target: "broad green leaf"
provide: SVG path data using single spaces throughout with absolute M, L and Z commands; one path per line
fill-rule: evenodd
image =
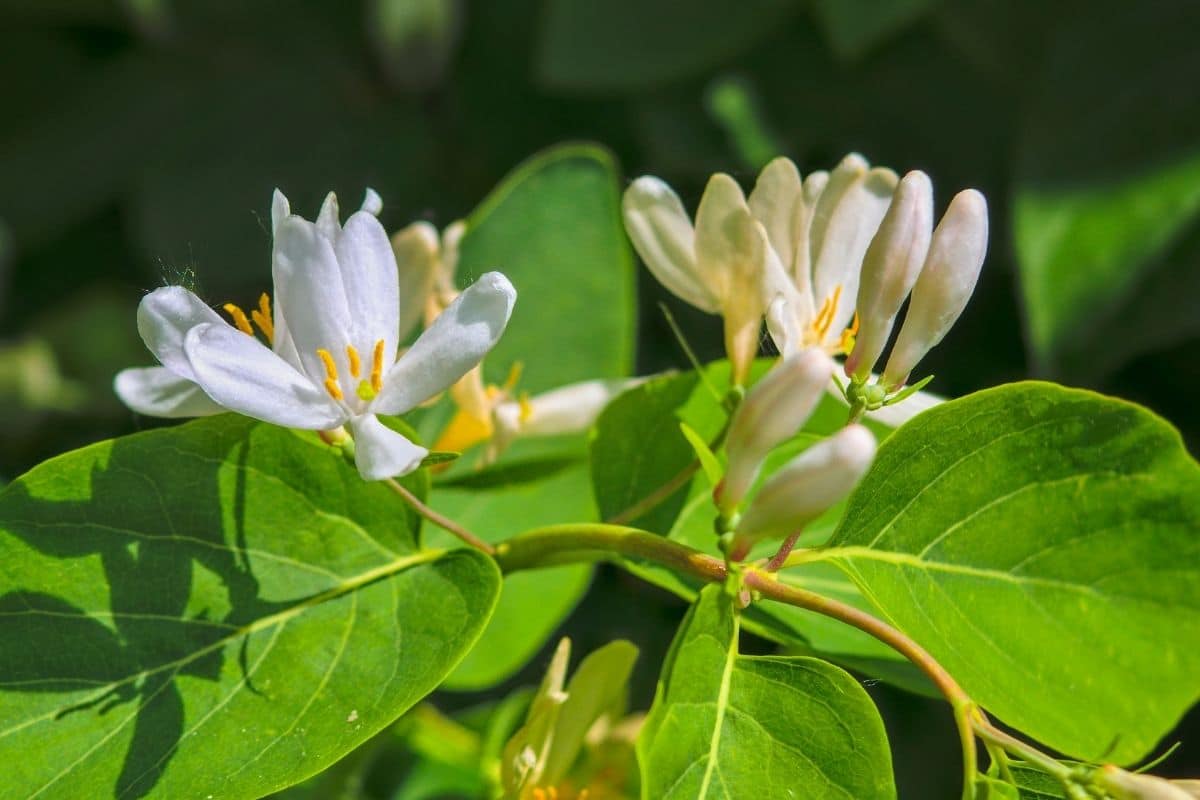
M 542 83 L 555 88 L 603 91 L 643 88 L 687 77 L 732 58 L 778 28 L 800 5 L 794 0 L 748 0 L 734 7 L 718 0 L 610 0 L 601 4 L 584 0 L 552 0 L 547 5 L 537 61 L 537 74 Z
M 849 500 L 847 512 L 823 557 L 844 568 L 884 616 L 930 651 L 974 699 L 1004 722 L 1071 756 L 1128 763 L 1145 755 L 1196 700 L 1200 686 L 1200 471 L 1171 426 L 1139 406 L 1086 392 L 1033 381 L 991 389 L 936 407 L 897 431 L 880 449 L 875 465 Z
M 1193 4 L 1151 2 L 1094 13 L 1080 24 L 1058 27 L 1043 74 L 1038 77 L 1020 144 L 1014 208 L 1014 233 L 1031 348 L 1041 368 L 1054 374 L 1095 381 L 1134 355 L 1200 333 L 1196 314 L 1164 313 L 1188 294 L 1180 282 L 1196 287 L 1197 227 L 1200 222 L 1200 115 L 1200 91 L 1176 78 L 1200 69 L 1200 55 L 1192 34 L 1200 22 L 1200 14 Z M 1176 287 L 1147 296 L 1146 284 L 1161 275 Z
M 815 0 L 813 10 L 833 51 L 842 59 L 855 59 L 864 55 L 873 47 L 916 20 L 937 4 L 940 0 L 893 0 L 889 2 L 879 2 L 875 0 Z
M 638 742 L 643 796 L 654 800 L 786 797 L 800 791 L 805 798 L 895 798 L 891 759 L 882 722 L 868 695 L 854 678 L 831 664 L 814 658 L 752 657 L 738 654 L 739 619 L 723 586 L 705 587 L 681 626 L 662 672 L 657 695 Z
M 468 218 L 457 271 L 460 284 L 494 268 L 505 272 L 517 290 L 518 300 L 504 336 L 485 361 L 485 374 L 491 382 L 501 384 L 515 362 L 524 364 L 520 388 L 533 393 L 592 378 L 624 377 L 632 366 L 635 305 L 632 255 L 620 219 L 617 168 L 609 152 L 595 145 L 571 144 L 547 149 L 513 170 Z
M 483 635 L 455 672 L 444 683 L 445 688 L 467 691 L 488 688 L 513 675 L 534 655 L 583 596 L 593 572 L 591 565 L 576 564 L 511 574 L 505 577 L 499 602 Z M 583 521 L 596 518 L 586 466 L 581 463 L 541 479 L 518 484 L 481 488 L 437 487 L 429 500 L 434 507 L 490 542 L 498 541 L 533 527 L 569 521 Z M 446 533 L 427 526 L 426 537 L 430 543 L 445 547 L 456 541 Z
M 494 563 L 474 551 L 418 550 L 416 517 L 382 485 L 363 482 L 342 456 L 319 440 L 228 414 L 98 444 L 54 459 L 13 482 L 0 493 L 0 758 L 6 763 L 5 792 L 22 797 L 260 797 L 321 771 L 383 728 L 441 682 L 477 638 L 495 602 L 500 582 Z

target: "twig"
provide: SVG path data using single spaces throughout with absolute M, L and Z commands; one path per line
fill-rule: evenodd
M 414 494 L 395 479 L 390 478 L 383 481 L 390 489 L 410 504 L 417 513 L 424 518 L 454 535 L 467 544 L 489 555 L 496 554 L 496 548 L 456 522 L 446 517 L 425 504 Z

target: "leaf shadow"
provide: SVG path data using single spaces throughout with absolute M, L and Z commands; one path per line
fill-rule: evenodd
M 37 497 L 22 481 L 10 485 L 0 497 L 0 527 L 40 553 L 62 561 L 63 597 L 9 585 L 0 597 L 0 641 L 22 643 L 20 647 L 0 647 L 0 691 L 70 693 L 71 698 L 43 724 L 55 724 L 80 714 L 124 714 L 116 729 L 133 728 L 111 796 L 126 799 L 144 798 L 154 790 L 185 734 L 184 703 L 177 681 L 182 675 L 218 683 L 225 663 L 225 645 L 231 636 L 244 636 L 238 661 L 247 690 L 253 691 L 246 668 L 244 625 L 293 605 L 263 600 L 245 551 L 245 464 L 252 444 L 247 434 L 252 423 L 238 421 L 219 430 L 226 432 L 207 444 L 203 468 L 196 463 L 198 454 L 166 449 L 148 450 L 137 436 L 118 440 L 91 465 L 87 495 L 67 501 Z M 99 558 L 108 588 L 108 608 L 82 607 L 88 589 L 68 585 L 71 573 L 87 574 L 86 560 Z M 195 581 L 216 577 L 228 598 L 222 609 L 188 607 Z M 103 741 L 63 767 L 56 780 L 70 781 L 70 769 L 100 750 Z M 233 481 L 233 503 L 222 504 L 221 480 Z M 186 502 L 174 493 L 186 486 Z

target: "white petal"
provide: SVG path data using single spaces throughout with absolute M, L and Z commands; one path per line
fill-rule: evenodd
M 316 227 L 331 243 L 336 242 L 340 235 L 341 231 L 339 204 L 335 193 L 331 191 L 325 197 L 315 222 Z
M 923 172 L 914 171 L 907 174 L 898 185 L 889 208 L 864 257 L 856 306 L 861 322 L 853 351 L 846 362 L 846 373 L 862 379 L 870 373 L 888 341 L 896 316 L 918 277 L 929 248 L 933 219 L 933 195 L 931 182 Z
M 277 188 L 273 191 L 271 211 L 272 227 L 272 235 L 274 235 L 280 222 L 290 215 L 290 203 L 284 194 Z
M 399 415 L 445 390 L 475 366 L 499 339 L 509 319 L 516 297 L 516 291 L 506 277 L 497 272 L 488 272 L 469 287 L 424 331 L 411 348 L 404 352 L 385 377 L 383 389 L 371 404 L 371 411 Z
M 337 364 L 340 376 L 348 379 L 348 364 L 344 346 L 351 343 L 351 315 L 343 283 L 342 272 L 330 242 L 314 225 L 296 216 L 291 216 L 280 223 L 275 237 L 273 256 L 273 275 L 277 301 L 305 372 L 319 385 L 326 378 L 325 369 L 317 353 L 318 349 L 328 349 Z
M 792 263 L 787 267 L 799 292 L 807 297 L 809 306 L 813 306 L 812 291 L 812 227 L 818 203 L 831 175 L 825 171 L 817 171 L 810 174 L 804 179 L 801 200 L 795 207 L 796 218 L 793 224 L 797 236 Z
M 361 476 L 367 480 L 378 480 L 405 475 L 417 469 L 428 451 L 386 426 L 372 413 L 351 418 L 349 424 L 354 438 L 356 465 Z
M 400 301 L 397 263 L 389 240 L 383 227 L 373 215 L 360 210 L 349 218 L 334 249 L 340 268 L 351 321 L 351 342 L 363 353 L 372 353 L 377 341 L 384 340 L 384 363 L 391 364 L 395 359 L 399 326 Z
M 157 357 L 160 363 L 182 378 L 195 379 L 183 350 L 184 340 L 189 329 L 202 324 L 226 324 L 216 312 L 189 290 L 179 286 L 169 286 L 157 289 L 142 299 L 137 312 L 137 325 L 139 333 L 150 351 Z
M 910 372 L 929 350 L 942 340 L 964 309 L 973 292 L 986 254 L 988 234 L 987 206 L 983 195 L 974 190 L 967 190 L 955 195 L 933 234 L 925 263 L 913 289 L 909 308 L 884 372 L 884 385 L 897 386 L 906 381 Z
M 369 187 L 365 190 L 363 202 L 359 210 L 377 217 L 382 210 L 382 199 L 378 193 L 373 189 Z
M 768 306 L 766 313 L 766 324 L 770 337 L 782 356 L 786 358 L 800 351 L 803 347 L 803 331 L 807 329 L 807 323 L 803 323 L 795 310 L 796 306 L 792 298 L 779 294 Z
M 180 418 L 205 416 L 223 412 L 223 408 L 208 397 L 193 381 L 180 377 L 165 367 L 124 369 L 114 379 L 114 390 L 124 404 L 139 413 L 150 416 L 168 418 Z
M 894 171 L 875 167 L 849 186 L 831 212 L 814 266 L 814 297 L 818 303 L 829 297 L 840 287 L 839 300 L 829 328 L 829 334 L 835 338 L 849 324 L 853 315 L 863 258 L 888 208 L 898 180 Z
M 187 334 L 185 350 L 201 388 L 216 402 L 233 411 L 271 423 L 294 428 L 316 430 L 333 428 L 343 423 L 347 416 L 325 391 L 256 340 L 222 324 L 197 326 Z
M 722 307 L 726 352 L 731 362 L 733 383 L 743 385 L 758 350 L 766 304 L 762 287 L 767 271 L 782 272 L 778 258 L 770 246 L 765 229 L 749 215 L 748 210 L 739 210 L 733 216 L 731 228 L 738 230 L 737 236 L 744 236 L 740 251 L 728 271 L 728 284 Z
M 424 315 L 439 265 L 439 242 L 437 228 L 426 222 L 414 222 L 392 236 L 391 245 L 397 264 L 399 283 L 399 309 L 398 336 L 402 342 Z
M 643 176 L 634 181 L 623 195 L 622 208 L 626 230 L 636 250 L 649 270 L 662 285 L 689 304 L 709 313 L 718 313 L 718 303 L 710 288 L 699 279 L 696 266 L 694 229 L 678 197 L 667 184 L 655 177 Z
M 523 435 L 542 436 L 577 433 L 587 430 L 613 398 L 646 380 L 644 377 L 606 380 L 591 380 L 563 386 L 531 398 L 528 405 L 528 416 L 518 424 Z M 505 407 L 520 407 L 515 403 L 508 403 Z
M 801 177 L 794 163 L 786 157 L 778 157 L 770 162 L 760 173 L 747 202 L 752 214 L 765 228 L 772 247 L 783 265 L 789 270 L 793 262 L 799 232 L 795 227 L 798 221 L 797 206 L 803 203 Z
M 851 425 L 812 446 L 788 463 L 767 480 L 749 505 L 737 528 L 737 538 L 748 541 L 773 537 L 784 537 L 798 530 L 848 495 L 865 473 L 873 459 L 876 447 L 874 437 L 863 425 Z
M 834 369 L 834 362 L 819 348 L 810 348 L 780 361 L 748 392 L 732 418 L 726 445 L 728 467 L 719 497 L 719 504 L 725 512 L 738 506 L 752 485 L 767 454 L 779 444 L 797 434 L 813 412 L 824 393 Z
M 696 274 L 701 282 L 718 301 L 723 314 L 730 293 L 739 283 L 749 277 L 754 277 L 755 267 L 750 257 L 755 251 L 758 244 L 754 221 L 741 188 L 734 179 L 724 173 L 716 173 L 709 179 L 697 210 L 695 234 Z M 754 285 L 759 285 L 760 277 L 756 277 Z

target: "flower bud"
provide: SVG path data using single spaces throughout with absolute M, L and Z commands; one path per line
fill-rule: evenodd
M 888 388 L 897 388 L 905 383 L 911 371 L 925 354 L 943 338 L 962 312 L 975 287 L 986 251 L 988 234 L 987 207 L 983 195 L 975 190 L 965 190 L 955 196 L 933 234 L 926 260 L 912 292 L 911 302 L 902 327 L 885 369 L 882 381 Z
M 726 445 L 728 464 L 726 475 L 718 490 L 717 505 L 723 513 L 728 513 L 738 506 L 752 485 L 769 451 L 797 433 L 813 412 L 829 384 L 834 366 L 832 360 L 817 348 L 809 348 L 782 360 L 748 392 L 732 419 Z
M 814 445 L 789 462 L 767 481 L 751 502 L 735 531 L 734 551 L 761 539 L 785 537 L 797 531 L 847 496 L 865 473 L 873 459 L 876 447 L 873 435 L 863 425 L 850 425 L 828 438 Z
M 423 317 L 433 286 L 440 259 L 440 242 L 437 228 L 426 222 L 420 221 L 411 224 L 393 235 L 390 241 L 399 269 L 399 293 L 400 307 L 399 334 L 402 341 Z
M 1194 800 L 1195 795 L 1178 783 L 1150 775 L 1129 772 L 1109 764 L 1099 771 L 1099 781 L 1105 790 L 1116 800 Z
M 863 381 L 867 378 L 887 343 L 897 314 L 917 279 L 929 250 L 933 220 L 933 190 L 928 177 L 921 171 L 911 171 L 900 181 L 887 212 L 864 257 L 856 307 L 861 320 L 855 346 L 845 365 L 846 374 Z

